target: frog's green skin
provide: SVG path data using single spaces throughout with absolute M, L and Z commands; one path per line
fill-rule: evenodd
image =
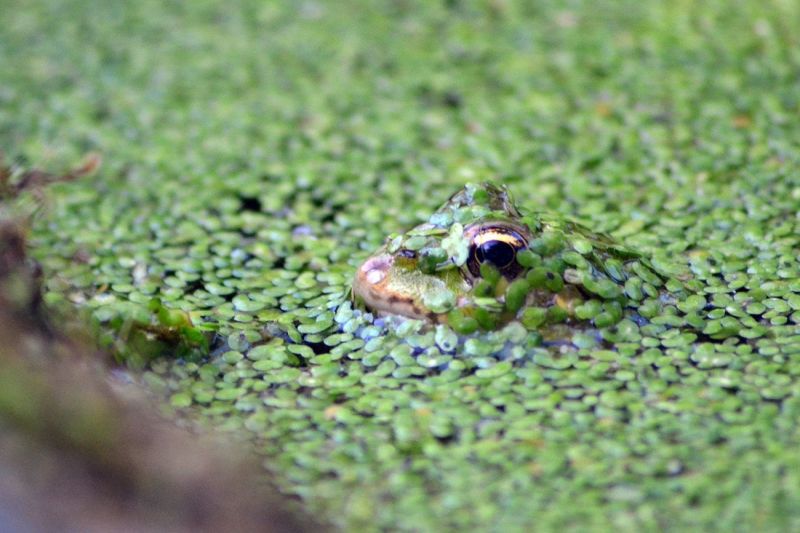
M 606 327 L 613 324 L 649 302 L 663 302 L 666 276 L 656 270 L 645 257 L 608 237 L 556 215 L 524 212 L 516 206 L 506 188 L 485 183 L 466 186 L 455 194 L 424 223 L 399 236 L 393 236 L 357 269 L 353 286 L 354 296 L 375 312 L 401 315 L 454 325 L 457 329 L 472 330 L 476 325 L 488 330 L 515 318 L 531 329 L 557 325 Z M 489 227 L 508 228 L 527 241 L 517 254 L 514 273 L 504 276 L 487 264 L 476 273 L 475 238 Z M 680 285 L 673 280 L 673 289 Z

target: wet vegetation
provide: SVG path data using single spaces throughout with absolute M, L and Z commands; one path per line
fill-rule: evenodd
M 792 21 L 800 19 L 796 2 L 629 2 L 375 2 L 172 3 L 100 4 L 72 0 L 53 5 L 19 2 L 0 12 L 0 145 L 19 171 L 1 184 L 22 183 L 22 168 L 69 168 L 88 153 L 102 154 L 102 168 L 63 183 L 49 183 L 40 199 L 31 188 L 18 203 L 39 206 L 30 234 L 30 252 L 42 265 L 42 304 L 79 313 L 136 384 L 147 389 L 178 424 L 222 435 L 265 460 L 264 472 L 311 513 L 344 529 L 616 529 L 792 530 L 800 526 L 798 445 L 800 441 L 800 305 L 798 131 L 800 44 Z M 521 211 L 559 222 L 544 236 L 536 232 L 523 253 L 525 287 L 478 268 L 481 298 L 471 309 L 446 298 L 427 301 L 446 321 L 379 316 L 351 299 L 355 269 L 383 245 L 427 252 L 420 271 L 433 272 L 469 247 L 437 209 L 466 184 L 487 181 L 508 187 Z M 579 287 L 565 307 L 529 300 L 531 289 L 557 294 L 564 284 Z M 426 221 L 448 234 L 407 234 Z

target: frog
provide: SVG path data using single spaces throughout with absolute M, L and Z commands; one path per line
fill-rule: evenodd
M 670 299 L 667 293 L 680 290 L 680 284 L 665 271 L 656 267 L 646 255 L 619 242 L 607 234 L 595 231 L 560 214 L 521 208 L 515 201 L 508 187 L 489 182 L 467 184 L 452 194 L 428 219 L 404 233 L 389 235 L 384 243 L 357 267 L 352 284 L 352 298 L 378 316 L 394 315 L 436 324 L 448 324 L 461 333 L 494 329 L 516 320 L 530 330 L 566 330 L 610 327 L 626 317 L 641 321 Z

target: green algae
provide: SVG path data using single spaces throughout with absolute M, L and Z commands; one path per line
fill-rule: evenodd
M 20 160 L 73 163 L 89 149 L 103 153 L 105 167 L 85 182 L 57 185 L 32 240 L 46 273 L 47 296 L 87 308 L 107 324 L 120 311 L 129 319 L 157 321 L 146 306 L 156 296 L 165 309 L 188 313 L 193 328 L 216 333 L 206 359 L 162 358 L 150 364 L 148 378 L 184 417 L 248 436 L 287 491 L 344 528 L 549 530 L 566 527 L 589 529 L 796 529 L 800 520 L 798 485 L 800 310 L 797 148 L 797 36 L 787 22 L 799 18 L 791 3 L 708 3 L 602 2 L 577 6 L 496 2 L 302 4 L 174 5 L 144 2 L 124 7 L 72 1 L 57 6 L 21 4 L 1 11 L 0 147 Z M 648 257 L 629 269 L 605 260 L 602 281 L 584 275 L 597 245 L 590 239 L 545 235 L 519 258 L 532 270 L 525 283 L 555 290 L 564 279 L 580 280 L 593 295 L 574 309 L 592 327 L 576 330 L 547 308 L 522 308 L 521 324 L 502 327 L 492 320 L 493 296 L 472 317 L 455 310 L 448 314 L 452 331 L 415 321 L 379 319 L 348 304 L 352 272 L 381 242 L 424 221 L 443 227 L 463 223 L 480 212 L 433 213 L 454 190 L 487 179 L 508 185 L 521 207 L 570 217 Z M 450 234 L 440 250 L 460 260 L 465 243 Z M 443 253 L 432 247 L 427 268 L 435 271 Z M 635 316 L 612 304 L 634 301 Z M 547 259 L 568 246 L 561 263 Z

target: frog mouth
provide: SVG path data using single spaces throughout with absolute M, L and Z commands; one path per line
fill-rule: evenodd
M 390 282 L 393 274 L 394 258 L 388 254 L 380 254 L 366 260 L 356 271 L 353 284 L 353 295 L 363 301 L 369 309 L 379 313 L 401 315 L 413 318 L 437 320 L 438 316 L 434 313 L 428 311 L 412 297 L 394 290 Z

